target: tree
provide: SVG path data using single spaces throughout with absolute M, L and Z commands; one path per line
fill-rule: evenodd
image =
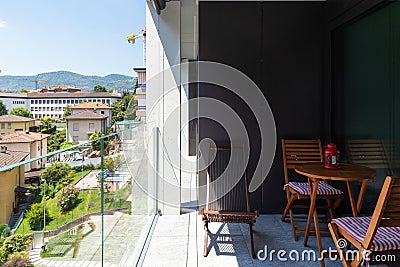
M 53 124 L 51 124 L 55 121 L 53 119 L 47 116 L 45 117 L 40 119 L 41 123 L 43 124 L 43 128 L 46 130 L 48 130 L 53 127 Z
M 34 117 L 32 115 L 26 108 L 22 107 L 16 107 L 18 108 L 13 108 L 10 113 L 12 115 L 16 115 L 25 117 L 30 118 Z
M 33 204 L 32 204 L 30 209 L 26 212 L 26 218 L 32 230 L 39 230 L 43 227 L 44 217 L 44 207 L 43 203 L 35 203 Z M 50 219 L 48 211 L 48 209 L 46 209 L 46 220 Z
M 127 118 L 132 119 L 135 117 L 136 111 L 136 107 L 135 103 L 137 103 L 137 101 L 133 99 L 133 95 L 128 92 L 123 92 L 123 97 L 121 101 L 112 103 L 111 106 L 113 108 L 112 113 L 112 124 L 115 124 L 115 122 L 121 121 Z
M 111 158 L 106 158 L 104 161 L 104 167 L 107 171 L 111 173 L 115 172 L 115 163 L 113 159 Z
M 42 173 L 41 174 L 40 178 L 45 180 L 48 184 L 55 185 L 56 185 L 63 182 L 67 177 L 67 176 L 71 170 L 71 168 L 68 164 L 59 162 L 57 162 L 53 164 L 44 169 Z
M 6 106 L 0 99 L 0 116 L 3 115 L 7 115 L 8 113 L 8 111 Z
M 71 142 L 63 142 L 60 147 L 60 149 L 63 149 L 76 145 L 75 143 Z
M 57 196 L 57 205 L 60 206 L 62 212 L 64 212 L 72 210 L 79 202 L 78 196 L 79 194 L 80 189 L 75 187 L 73 187 L 75 186 L 70 184 L 63 188 L 59 194 Z
M 111 88 L 106 91 L 109 93 L 113 93 L 115 91 L 113 90 L 115 89 Z
M 101 150 L 101 140 L 97 140 L 95 141 L 94 141 L 90 143 L 91 145 L 93 150 Z M 89 141 L 91 141 L 99 138 L 105 135 L 100 132 L 96 132 L 94 133 L 90 136 Z M 105 146 L 103 147 L 106 147 L 106 143 Z
M 64 108 L 64 115 L 63 113 L 64 117 L 65 118 L 70 115 L 72 114 L 71 107 L 70 105 L 66 105 Z
M 21 89 L 17 92 L 22 93 L 27 93 L 30 91 L 26 89 Z
M 96 92 L 107 92 L 106 88 L 105 87 L 100 85 L 97 85 L 95 86 L 93 91 Z
M 66 130 L 65 129 L 56 132 L 48 137 L 48 152 L 51 152 L 56 151 L 62 148 L 62 146 L 66 140 Z

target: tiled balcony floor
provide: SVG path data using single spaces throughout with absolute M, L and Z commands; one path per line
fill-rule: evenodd
M 287 261 L 278 261 L 276 253 L 274 254 L 273 261 L 253 259 L 250 254 L 248 226 L 243 224 L 230 224 L 210 223 L 209 228 L 213 234 L 218 233 L 218 238 L 215 236 L 211 236 L 212 244 L 208 257 L 203 257 L 203 240 L 204 236 L 203 225 L 201 218 L 195 211 L 187 214 L 172 216 L 161 216 L 158 220 L 152 239 L 145 258 L 143 266 L 166 266 L 170 267 L 175 266 L 277 266 L 299 266 L 316 267 L 320 266 L 319 261 L 290 261 L 287 253 L 286 255 Z M 272 250 L 284 250 L 288 253 L 292 250 L 298 251 L 301 259 L 301 251 L 311 249 L 317 251 L 316 237 L 312 236 L 309 238 L 308 247 L 303 247 L 303 236 L 304 232 L 299 232 L 299 241 L 294 241 L 291 230 L 290 222 L 280 222 L 280 215 L 261 215 L 254 227 L 255 248 L 256 252 L 267 246 L 269 252 Z M 324 249 L 336 249 L 330 237 L 323 237 L 323 243 Z M 326 258 L 325 263 L 327 267 L 338 267 L 343 265 L 339 260 L 333 262 Z

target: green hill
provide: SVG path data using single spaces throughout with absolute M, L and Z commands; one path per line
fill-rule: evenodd
M 54 72 L 42 73 L 38 75 L 28 76 L 14 76 L 8 75 L 0 76 L 0 91 L 9 91 L 16 92 L 22 89 L 32 90 L 36 88 L 35 79 L 43 80 L 47 80 L 47 82 L 38 82 L 38 88 L 46 86 L 65 85 L 74 86 L 80 88 L 84 91 L 92 91 L 94 86 L 99 85 L 106 87 L 108 89 L 112 88 L 118 91 L 133 90 L 137 78 L 118 74 L 111 74 L 103 77 L 101 76 L 88 76 L 66 71 L 58 71 Z

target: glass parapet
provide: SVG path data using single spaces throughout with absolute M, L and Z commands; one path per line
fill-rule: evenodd
M 87 262 L 104 266 L 135 266 L 144 254 L 144 249 L 157 214 L 157 190 L 158 177 L 152 163 L 158 152 L 158 136 L 153 135 L 159 131 L 147 133 L 147 124 L 136 121 L 128 121 L 118 125 L 114 133 L 86 142 L 78 144 L 49 153 L 45 152 L 48 145 L 44 146 L 43 139 L 38 148 L 43 150 L 43 154 L 31 159 L 29 153 L 24 153 L 7 146 L 2 147 L 0 156 L 10 157 L 10 164 L 0 167 L 1 179 L 7 181 L 0 188 L 0 204 L 2 224 L 8 224 L 0 234 L 6 238 L 25 237 L 25 245 L 8 254 L 3 262 L 20 250 L 35 266 L 57 266 L 67 261 L 69 265 L 76 260 L 76 264 Z M 0 244 L 4 244 L 4 238 Z

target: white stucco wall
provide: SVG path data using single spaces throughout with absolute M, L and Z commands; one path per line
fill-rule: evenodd
M 158 191 L 159 207 L 163 214 L 180 214 L 180 183 L 181 179 L 180 162 L 180 150 L 179 146 L 180 134 L 180 123 L 179 116 L 176 118 L 170 116 L 179 109 L 180 97 L 180 67 L 173 70 L 169 68 L 180 63 L 180 2 L 170 1 L 166 9 L 158 16 L 151 2 L 147 2 L 146 13 L 146 29 L 147 33 L 146 44 L 147 45 L 146 52 L 146 79 L 147 95 L 146 94 L 148 134 L 153 133 L 152 128 L 157 127 L 160 129 L 161 137 L 159 148 L 167 150 L 159 153 L 159 162 L 158 166 L 160 179 L 158 186 Z

